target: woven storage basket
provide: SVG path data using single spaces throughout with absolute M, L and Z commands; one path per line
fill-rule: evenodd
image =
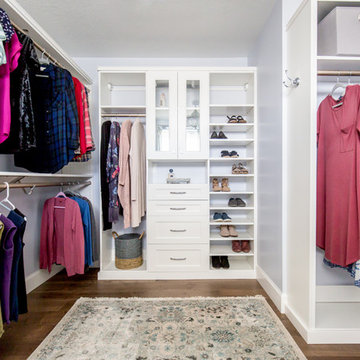
M 141 234 L 137 234 L 135 233 L 119 235 L 114 231 L 112 234 L 115 241 L 115 265 L 117 268 L 125 270 L 132 269 L 139 267 L 143 264 L 142 249 L 142 239 L 144 232 Z

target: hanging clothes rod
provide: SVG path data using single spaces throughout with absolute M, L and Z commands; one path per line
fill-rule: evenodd
M 113 114 L 103 114 L 100 116 L 105 117 L 146 117 L 146 114 L 129 114 L 115 113 Z
M 355 76 L 360 76 L 360 72 L 359 70 L 353 71 L 347 71 L 339 70 L 341 71 L 332 70 L 328 71 L 320 70 L 322 71 L 318 71 L 318 76 L 344 76 L 348 77 Z
M 11 183 L 9 184 L 9 188 L 26 188 L 47 187 L 55 187 L 66 186 L 87 185 L 91 185 L 91 181 L 76 181 L 74 182 L 58 182 L 54 183 L 54 182 L 33 183 Z M 7 188 L 6 184 L 2 183 L 0 183 L 0 191 L 5 189 Z

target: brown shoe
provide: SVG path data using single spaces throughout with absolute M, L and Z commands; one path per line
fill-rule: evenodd
M 229 192 L 231 191 L 228 184 L 228 178 L 223 178 L 221 184 L 221 188 L 223 189 L 220 189 L 224 192 Z
M 241 250 L 245 253 L 249 253 L 251 249 L 250 246 L 250 241 L 248 240 L 244 240 L 242 241 L 241 242 Z
M 231 237 L 237 237 L 238 235 L 238 234 L 235 229 L 235 226 L 233 225 L 229 225 L 228 227 L 229 233 Z
M 219 184 L 219 182 L 217 178 L 213 178 L 212 183 L 212 191 L 215 192 L 220 192 L 222 189 Z
M 233 240 L 232 243 L 232 251 L 238 253 L 242 251 L 241 244 L 239 240 Z
M 220 235 L 223 237 L 229 237 L 230 235 L 230 233 L 227 225 L 221 225 L 220 228 Z

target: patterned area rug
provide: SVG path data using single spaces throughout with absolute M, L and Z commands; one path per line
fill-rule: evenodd
M 198 298 L 81 298 L 76 303 L 30 357 L 31 360 L 65 359 L 70 360 L 107 359 L 126 360 L 202 360 L 206 359 L 221 360 L 264 360 L 268 359 L 285 360 L 306 359 L 290 335 L 262 296 L 254 297 Z

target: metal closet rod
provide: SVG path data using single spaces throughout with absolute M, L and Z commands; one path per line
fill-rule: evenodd
M 55 182 L 57 183 L 52 182 L 32 183 L 11 183 L 9 184 L 9 188 L 26 188 L 47 187 L 53 187 L 66 186 L 87 185 L 91 185 L 91 181 L 77 181 L 75 182 Z M 3 190 L 7 188 L 6 184 L 2 183 L 0 183 L 0 190 Z
M 322 71 L 318 71 L 318 76 L 349 76 L 347 77 L 356 76 L 360 76 L 360 72 L 359 70 L 353 71 L 348 71 L 339 70 L 341 71 L 332 70 L 328 71 L 320 70 Z
M 105 117 L 146 117 L 146 114 L 133 114 L 119 113 L 116 113 L 112 114 L 103 114 L 100 116 Z

